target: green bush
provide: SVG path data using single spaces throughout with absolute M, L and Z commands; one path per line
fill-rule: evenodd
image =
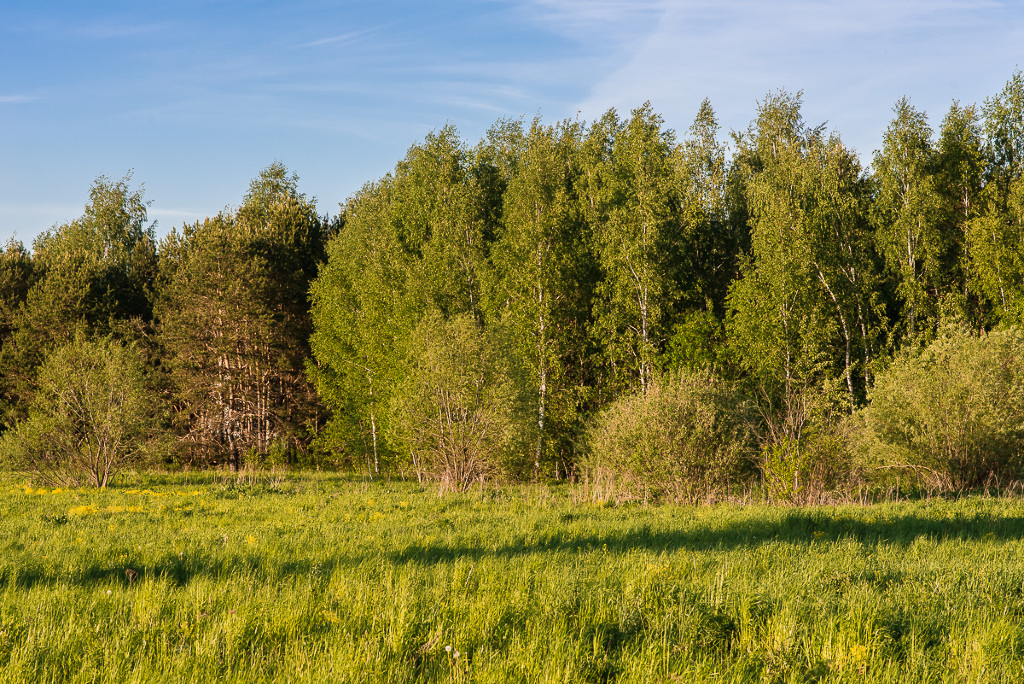
M 833 382 L 818 387 L 793 382 L 774 396 L 762 393 L 756 405 L 759 418 L 755 427 L 761 448 L 757 461 L 761 474 L 764 495 L 772 501 L 801 505 L 822 503 L 851 480 L 851 457 L 849 447 L 840 428 L 844 427 L 839 415 L 846 415 L 846 398 L 840 386 Z
M 647 392 L 628 395 L 616 401 L 598 416 L 589 433 L 592 455 L 589 468 L 595 478 L 610 475 L 631 495 L 680 501 L 692 501 L 721 494 L 749 472 L 752 440 L 743 399 L 734 387 L 706 371 L 693 372 L 673 371 L 651 384 Z
M 114 473 L 123 466 L 140 459 L 146 442 L 153 432 L 155 423 L 151 413 L 157 402 L 145 386 L 142 361 L 135 350 L 110 340 L 88 341 L 79 335 L 73 342 L 54 351 L 43 364 L 38 375 L 38 389 L 29 407 L 29 417 L 5 435 L 0 449 L 6 462 L 15 469 L 30 472 L 41 482 L 52 485 L 105 487 Z
M 408 374 L 392 400 L 392 426 L 397 442 L 408 449 L 418 476 L 440 482 L 443 486 L 464 490 L 474 483 L 501 472 L 517 442 L 520 425 L 516 419 L 517 394 L 502 355 L 471 316 L 461 315 L 445 320 L 439 315 L 428 315 L 413 332 Z
M 956 490 L 968 489 L 994 482 L 1020 479 L 1022 471 L 1022 450 L 1024 446 L 1024 338 L 1018 330 L 997 331 L 979 336 L 960 330 L 948 330 L 922 351 L 901 355 L 876 381 L 869 406 L 854 418 L 854 440 L 867 467 L 875 472 L 896 471 L 917 473 L 925 486 Z
M 816 504 L 825 501 L 831 493 L 841 489 L 848 481 L 850 473 L 849 455 L 846 443 L 831 429 L 819 430 L 808 430 L 799 440 L 788 438 L 766 443 L 763 447 L 758 458 L 765 494 L 770 501 L 782 502 L 799 505 Z

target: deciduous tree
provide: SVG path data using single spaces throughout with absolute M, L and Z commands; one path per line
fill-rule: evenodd
M 344 229 L 329 244 L 327 264 L 312 290 L 315 333 L 312 344 L 316 360 L 309 369 L 332 413 L 327 432 L 337 446 L 356 452 L 360 443 L 371 445 L 375 472 L 382 453 L 396 455 L 395 445 L 385 443 L 395 388 L 406 378 L 410 336 L 423 317 L 436 311 L 445 319 L 466 313 L 479 322 L 482 318 L 481 290 L 487 249 L 488 217 L 493 216 L 471 154 L 452 127 L 446 127 L 412 148 L 391 175 L 365 187 L 346 206 Z M 367 439 L 355 438 L 362 431 Z
M 942 230 L 941 218 L 942 204 L 936 177 L 937 155 L 925 113 L 914 108 L 904 97 L 894 107 L 895 117 L 885 133 L 883 149 L 875 154 L 873 168 L 876 193 L 871 212 L 878 247 L 885 260 L 887 271 L 896 285 L 896 291 L 903 303 L 902 326 L 909 339 L 934 330 L 937 322 L 939 300 L 944 289 L 951 254 L 956 253 L 953 237 Z
M 35 373 L 45 357 L 56 347 L 70 342 L 79 331 L 91 337 L 113 334 L 126 339 L 137 339 L 140 328 L 153 317 L 149 294 L 156 268 L 156 256 L 153 224 L 147 223 L 147 207 L 142 188 L 131 189 L 129 174 L 116 182 L 101 176 L 93 184 L 83 216 L 45 232 L 33 241 L 31 264 L 32 279 L 20 305 L 9 312 L 11 333 L 0 350 L 0 382 L 10 410 L 9 419 L 21 417 L 34 391 Z M 25 256 L 9 255 L 16 270 L 25 268 Z
M 534 416 L 533 477 L 554 464 L 563 469 L 565 459 L 559 457 L 580 430 L 580 403 L 584 395 L 579 359 L 587 353 L 586 336 L 593 279 L 593 258 L 586 248 L 587 231 L 578 197 L 578 152 L 582 137 L 581 125 L 567 121 L 555 126 L 546 126 L 534 119 L 528 131 L 515 136 L 506 130 L 505 140 L 516 138 L 513 169 L 504 194 L 503 212 L 490 253 L 489 325 L 507 331 L 520 366 L 524 369 Z
M 596 291 L 594 335 L 604 351 L 615 386 L 622 389 L 638 386 L 646 389 L 656 373 L 657 358 L 668 337 L 678 293 L 683 228 L 679 209 L 680 199 L 673 158 L 676 146 L 674 135 L 647 103 L 622 122 L 612 110 L 592 126 L 584 144 L 585 202 L 601 273 Z
M 991 302 L 998 318 L 1008 323 L 1024 321 L 1024 205 L 1024 73 L 1018 71 L 998 96 L 986 100 L 983 110 L 984 154 L 985 158 L 984 187 L 980 195 L 977 215 L 967 225 L 968 241 L 972 272 L 977 287 Z
M 859 163 L 836 136 L 825 136 L 821 128 L 811 129 L 803 123 L 800 97 L 782 92 L 769 96 L 760 108 L 758 119 L 748 132 L 737 137 L 737 162 L 732 173 L 738 174 L 749 223 L 751 252 L 731 290 L 730 340 L 740 360 L 768 396 L 789 397 L 796 388 L 840 380 L 845 387 L 851 410 L 866 388 L 857 377 L 859 370 L 867 371 L 871 346 L 872 281 L 871 246 L 863 215 L 865 190 Z
M 70 343 L 59 347 L 49 355 L 39 371 L 38 388 L 28 409 L 28 416 L 3 438 L 3 452 L 10 466 L 30 472 L 41 481 L 49 485 L 106 487 L 117 470 L 143 455 L 143 445 L 155 428 L 155 399 L 146 388 L 142 357 L 136 349 L 109 339 L 89 341 L 80 332 Z

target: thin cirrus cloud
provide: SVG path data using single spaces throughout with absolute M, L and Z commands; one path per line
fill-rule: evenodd
M 552 30 L 569 34 L 590 33 L 597 30 L 606 35 L 610 34 L 618 36 L 619 40 L 629 35 L 631 29 L 664 12 L 670 3 L 662 0 L 530 0 L 525 4 L 528 9 L 538 20 L 548 24 Z
M 98 40 L 108 40 L 130 38 L 169 30 L 169 24 L 133 24 L 114 21 L 105 22 L 93 22 L 67 29 L 71 33 L 81 37 Z
M 804 117 L 813 126 L 825 121 L 867 160 L 881 140 L 895 101 L 904 94 L 928 113 L 934 128 L 954 98 L 968 105 L 998 92 L 1019 65 L 1024 9 L 1009 0 L 447 0 L 435 3 L 383 0 L 372 3 L 325 3 L 320 0 L 252 4 L 242 13 L 234 3 L 128 3 L 118 0 L 46 8 L 46 1 L 12 7 L 0 24 L 0 56 L 20 66 L 4 81 L 0 104 L 10 136 L 2 142 L 8 169 L 0 169 L 0 240 L 15 230 L 27 236 L 80 214 L 89 184 L 100 172 L 115 177 L 135 167 L 163 229 L 216 212 L 241 197 L 249 180 L 268 162 L 278 158 L 300 174 L 302 188 L 330 211 L 365 182 L 382 175 L 428 132 L 450 123 L 472 144 L 498 119 L 539 115 L 549 121 L 569 117 L 592 121 L 612 106 L 624 113 L 648 100 L 671 128 L 685 131 L 705 97 L 711 100 L 725 131 L 746 129 L 768 91 L 803 91 Z
M 804 116 L 813 124 L 828 121 L 864 158 L 878 145 L 896 99 L 905 94 L 932 116 L 934 126 L 953 99 L 971 103 L 996 93 L 1015 70 L 1013 47 L 1020 45 L 1022 13 L 1015 5 L 987 0 L 968 1 L 874 0 L 856 3 L 803 0 L 767 3 L 753 0 L 699 1 L 666 1 L 647 8 L 655 19 L 645 34 L 624 47 L 619 64 L 594 81 L 578 107 L 589 119 L 611 106 L 625 111 L 649 99 L 676 128 L 687 125 L 704 97 L 709 97 L 726 129 L 741 130 L 756 116 L 757 102 L 772 90 L 804 91 Z M 575 0 L 552 1 L 563 24 L 585 30 L 596 14 Z M 605 8 L 607 17 L 614 17 L 617 8 Z M 575 20 L 565 18 L 575 11 L 579 13 Z
M 307 48 L 320 47 L 328 45 L 347 45 L 360 42 L 376 34 L 380 34 L 387 29 L 385 26 L 376 26 L 348 32 L 299 44 L 298 47 L 303 48 Z
M 8 19 L 8 30 L 26 36 L 39 36 L 45 41 L 53 41 L 57 43 L 82 39 L 92 41 L 111 41 L 168 32 L 173 29 L 173 24 L 168 22 L 133 22 L 118 18 L 99 18 L 92 16 L 84 18 L 72 12 L 47 12 L 41 15 L 20 7 L 20 12 L 12 12 Z M 101 14 L 103 10 L 101 6 L 97 6 L 93 14 Z
M 40 99 L 39 97 L 26 95 L 0 95 L 0 104 L 26 104 L 34 102 Z

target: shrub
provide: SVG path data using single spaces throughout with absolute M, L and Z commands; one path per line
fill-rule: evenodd
M 838 489 L 847 482 L 850 474 L 849 457 L 846 443 L 833 431 L 827 429 L 822 431 L 810 430 L 799 440 L 787 438 L 764 444 L 758 458 L 765 494 L 769 500 L 801 505 L 822 503 L 830 493 Z
M 981 486 L 991 479 L 1018 479 L 1021 473 L 1024 438 L 1024 338 L 1018 330 L 997 331 L 978 336 L 956 329 L 946 331 L 923 351 L 901 355 L 888 370 L 878 376 L 869 406 L 855 417 L 855 435 L 859 450 L 867 465 L 874 469 L 895 469 L 917 472 L 928 486 L 959 490 Z
M 723 492 L 749 470 L 752 439 L 748 428 L 744 402 L 734 387 L 706 371 L 695 372 L 679 370 L 669 373 L 651 384 L 646 393 L 635 393 L 617 400 L 598 416 L 589 433 L 592 460 L 588 467 L 597 478 L 610 471 L 619 485 L 625 486 L 633 495 L 680 501 L 691 501 Z
M 844 411 L 845 403 L 842 391 L 835 385 L 811 386 L 791 383 L 774 398 L 764 395 L 757 405 L 758 420 L 756 427 L 761 448 L 757 461 L 761 473 L 764 493 L 769 500 L 801 505 L 822 502 L 829 493 L 848 483 L 851 472 L 849 446 L 840 433 L 841 422 L 837 416 Z
M 516 393 L 503 359 L 474 320 L 469 315 L 460 315 L 446 321 L 436 314 L 425 318 L 413 332 L 408 374 L 396 393 L 392 405 L 393 428 L 400 443 L 408 447 L 417 473 L 456 489 L 466 489 L 475 482 L 499 472 L 516 439 L 517 427 L 515 417 Z
M 41 366 L 38 377 L 38 389 L 29 407 L 28 417 L 4 436 L 3 449 L 5 460 L 16 469 L 32 472 L 41 482 L 53 485 L 105 487 L 116 470 L 142 455 L 142 446 L 155 424 L 150 414 L 156 399 L 145 389 L 143 365 L 134 349 L 109 340 L 87 341 L 80 335 L 73 342 L 54 351 Z

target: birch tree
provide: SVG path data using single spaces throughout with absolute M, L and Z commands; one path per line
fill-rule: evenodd
M 596 291 L 594 335 L 603 347 L 615 384 L 623 389 L 636 385 L 644 392 L 655 375 L 656 360 L 667 339 L 672 309 L 678 298 L 678 274 L 682 236 L 678 188 L 673 161 L 675 137 L 648 103 L 632 112 L 630 118 L 621 122 L 613 110 L 592 126 L 584 146 L 586 182 L 585 204 L 594 233 L 594 244 L 601 272 Z
M 1024 322 L 1024 200 L 1024 72 L 1017 71 L 998 96 L 986 100 L 982 110 L 982 127 L 984 160 L 983 187 L 979 198 L 977 215 L 968 222 L 967 230 L 972 272 L 978 288 L 991 302 L 997 319 L 1010 323 Z
M 391 174 L 366 186 L 346 205 L 344 226 L 328 246 L 328 261 L 312 289 L 314 332 L 312 345 L 315 359 L 309 370 L 332 414 L 326 433 L 335 446 L 353 454 L 361 452 L 370 456 L 374 474 L 385 456 L 401 467 L 408 464 L 412 455 L 405 445 L 395 443 L 396 432 L 391 428 L 394 393 L 410 372 L 407 361 L 412 332 L 427 314 L 438 313 L 443 320 L 465 313 L 480 323 L 482 316 L 481 291 L 485 268 L 487 219 L 492 213 L 483 198 L 472 154 L 452 127 L 446 127 L 413 146 Z
M 807 385 L 820 385 L 834 378 L 842 380 L 851 410 L 866 388 L 857 375 L 869 366 L 873 323 L 870 293 L 873 288 L 869 234 L 863 218 L 865 183 L 855 156 L 843 147 L 837 136 L 825 136 L 823 129 L 806 127 L 800 111 L 800 96 L 780 92 L 767 97 L 751 130 L 737 136 L 736 183 L 741 185 L 749 222 L 751 250 L 729 295 L 731 344 L 736 348 L 740 361 L 770 396 L 790 397 Z
M 534 414 L 533 465 L 534 478 L 544 466 L 559 462 L 551 452 L 564 447 L 578 427 L 581 382 L 578 359 L 582 353 L 589 312 L 592 259 L 585 249 L 585 227 L 577 195 L 578 151 L 582 136 L 582 125 L 567 121 L 555 126 L 546 126 L 534 119 L 528 131 L 518 136 L 509 131 L 503 139 L 519 138 L 514 167 L 504 194 L 502 219 L 490 255 L 493 282 L 489 292 L 489 311 L 493 324 L 508 330 L 532 388 L 530 402 Z
M 873 167 L 876 189 L 871 215 L 879 251 L 884 257 L 887 271 L 895 284 L 896 292 L 902 301 L 906 335 L 912 338 L 934 327 L 945 258 L 950 247 L 948 237 L 941 232 L 940 219 L 941 204 L 935 178 L 936 154 L 932 139 L 932 130 L 924 113 L 914 108 L 905 97 L 894 106 L 895 117 L 886 131 L 882 150 L 875 153 Z

